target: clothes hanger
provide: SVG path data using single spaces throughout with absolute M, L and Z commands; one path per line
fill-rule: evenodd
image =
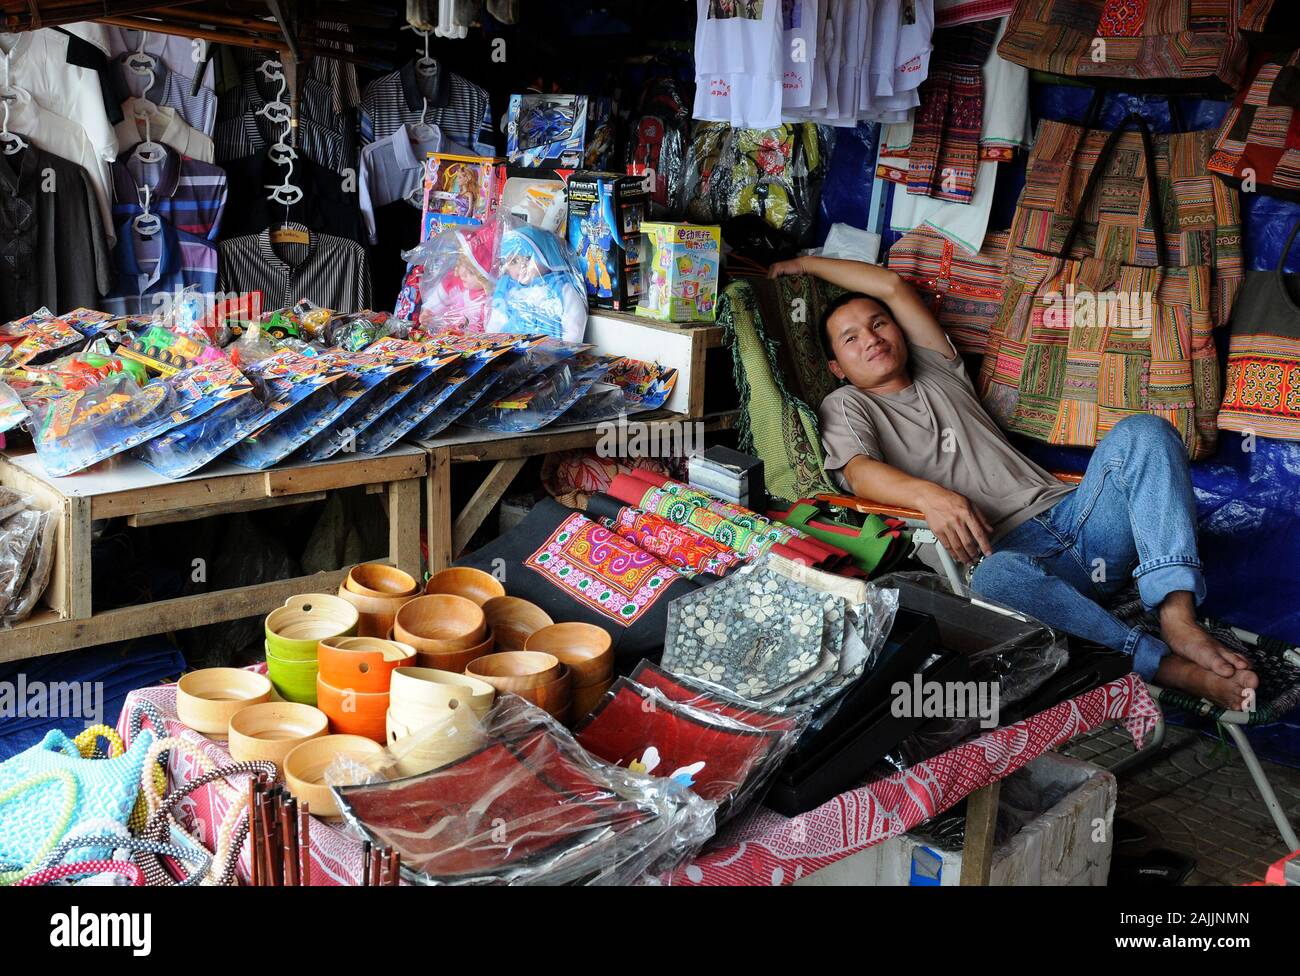
M 143 211 L 132 220 L 133 230 L 143 238 L 153 238 L 162 228 L 161 218 L 150 211 L 151 195 L 151 188 L 147 185 L 137 186 L 137 196 Z
M 418 144 L 429 143 L 439 136 L 440 130 L 435 126 L 427 122 L 428 98 L 424 97 L 420 121 L 409 128 L 409 134 L 412 142 Z
M 0 83 L 0 104 L 3 104 L 3 120 L 0 124 L 0 142 L 3 146 L 2 153 L 7 156 L 15 155 L 27 148 L 28 144 L 21 136 L 8 130 L 11 110 L 10 103 L 19 97 L 20 92 L 10 84 L 10 65 L 9 54 L 5 53 L 3 60 L 3 79 Z
M 159 59 L 145 51 L 145 40 L 147 35 L 145 31 L 140 31 L 140 38 L 138 49 L 127 57 L 124 63 L 131 72 L 142 77 L 147 76 L 147 83 L 140 97 L 148 101 L 148 94 L 153 88 L 156 83 L 156 71 Z
M 135 146 L 131 156 L 132 160 L 145 164 L 156 164 L 164 161 L 168 155 L 166 146 L 152 139 L 152 124 L 159 112 L 145 99 L 141 98 L 134 101 L 133 116 L 135 120 L 144 122 L 144 140 Z
M 433 75 L 438 67 L 437 61 L 429 56 L 429 38 L 433 35 L 433 31 L 425 30 L 409 25 L 404 25 L 401 29 L 411 31 L 423 40 L 423 55 L 413 63 L 417 74 L 426 77 Z
M 275 100 L 266 104 L 259 112 L 273 122 L 283 124 L 279 139 L 268 148 L 268 159 L 286 169 L 281 184 L 266 184 L 271 202 L 285 206 L 284 220 L 267 228 L 271 244 L 310 244 L 310 233 L 306 227 L 290 220 L 290 209 L 304 198 L 303 189 L 291 182 L 297 155 L 295 148 L 288 142 L 293 123 L 290 106 L 282 101 L 288 83 L 280 62 L 268 58 L 258 69 L 268 81 L 280 81 L 280 89 Z
M 265 103 L 256 113 L 274 124 L 290 124 L 292 112 L 291 106 L 283 100 L 288 88 L 287 78 L 283 71 L 283 64 L 278 60 L 269 58 L 261 63 L 257 70 L 270 82 L 279 81 L 279 89 L 274 99 Z

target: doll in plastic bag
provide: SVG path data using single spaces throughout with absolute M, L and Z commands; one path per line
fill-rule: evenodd
M 502 226 L 498 220 L 490 220 L 480 227 L 458 227 L 446 230 L 425 245 L 424 270 L 420 279 L 420 307 L 418 321 L 421 327 L 431 335 L 452 329 L 468 333 L 480 333 L 486 330 L 497 280 L 497 248 L 501 238 Z
M 581 342 L 585 333 L 587 313 L 586 288 L 573 250 L 556 235 L 531 225 L 522 224 L 506 230 L 502 237 L 499 252 L 500 273 L 495 288 L 487 331 L 536 334 L 542 334 L 572 342 Z

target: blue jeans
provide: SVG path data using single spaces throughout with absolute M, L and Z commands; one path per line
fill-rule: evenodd
M 1149 681 L 1170 649 L 1162 640 L 1120 621 L 1100 605 L 1124 590 L 1130 577 L 1136 578 L 1142 602 L 1152 610 L 1171 592 L 1189 590 L 1198 605 L 1206 594 L 1196 542 L 1195 505 L 1186 450 L 1171 424 L 1153 415 L 1134 415 L 1121 420 L 1095 449 L 1080 485 L 1050 510 L 1025 522 L 998 541 L 974 572 L 970 588 L 983 596 L 1031 616 L 1056 629 L 1132 655 L 1136 672 Z

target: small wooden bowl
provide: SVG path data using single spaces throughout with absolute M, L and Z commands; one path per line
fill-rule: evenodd
M 328 734 L 328 718 L 323 712 L 312 706 L 287 702 L 266 702 L 241 709 L 231 719 L 229 727 L 228 750 L 236 761 L 270 761 L 276 763 L 282 774 L 284 757 L 301 742 Z
M 452 763 L 482 745 L 484 734 L 468 708 L 446 709 L 437 721 L 440 725 L 435 729 L 430 728 L 435 722 L 424 723 L 417 726 L 407 725 L 389 715 L 388 723 L 388 745 L 396 759 L 395 767 L 400 776 L 411 776 Z M 417 741 L 402 743 L 412 736 L 418 736 Z
M 463 673 L 470 662 L 495 651 L 495 638 L 490 632 L 488 637 L 481 643 L 465 650 L 447 653 L 432 653 L 422 652 L 417 655 L 419 666 L 448 671 Z
M 388 692 L 368 693 L 340 689 L 326 682 L 318 675 L 316 683 L 318 707 L 328 716 L 331 733 L 359 735 L 382 743 L 385 739 L 385 715 L 389 707 L 390 696 Z
M 551 714 L 556 715 L 569 709 L 572 697 L 572 671 L 567 665 L 561 664 L 559 674 L 547 683 L 517 692 L 520 696 Z
M 338 817 L 340 813 L 329 786 L 324 781 L 324 774 L 338 756 L 351 757 L 362 763 L 375 763 L 383 753 L 383 746 L 376 741 L 355 735 L 328 735 L 304 741 L 288 753 L 284 760 L 285 779 L 291 793 L 301 802 L 308 802 L 313 815 L 320 817 Z
M 393 628 L 395 640 L 414 646 L 418 652 L 444 654 L 467 650 L 481 644 L 489 635 L 482 609 L 466 598 L 448 594 L 436 594 L 416 598 L 403 605 L 396 615 Z
M 359 615 L 356 636 L 385 638 L 389 632 L 399 609 L 414 596 L 374 597 L 361 595 L 348 590 L 345 584 L 340 586 L 338 593 L 340 598 L 354 607 Z
M 448 594 L 460 596 L 471 600 L 481 607 L 486 601 L 505 595 L 505 589 L 501 582 L 490 574 L 483 571 L 467 567 L 452 567 L 433 574 L 424 587 L 424 594 Z
M 318 661 L 314 658 L 307 660 L 285 660 L 272 653 L 268 644 L 266 654 L 267 674 L 278 696 L 285 701 L 310 705 L 316 705 L 316 678 L 318 671 Z
M 586 718 L 599 703 L 613 682 L 612 676 L 609 680 L 599 684 L 583 687 L 574 688 L 571 703 L 571 719 L 574 725 Z
M 343 584 L 346 590 L 360 596 L 375 598 L 412 597 L 419 594 L 419 585 L 416 579 L 396 567 L 375 563 L 366 563 L 353 566 Z
M 322 679 L 334 687 L 370 693 L 388 691 L 393 669 L 416 662 L 416 652 L 413 647 L 393 641 L 371 637 L 352 637 L 321 640 L 319 647 L 319 672 Z
M 176 695 L 177 718 L 186 726 L 205 735 L 220 738 L 226 737 L 230 720 L 237 712 L 252 705 L 269 701 L 272 693 L 272 682 L 264 675 L 238 668 L 208 668 L 187 673 L 178 680 Z
M 264 626 L 266 639 L 272 653 L 283 660 L 315 660 L 316 646 L 320 639 L 355 634 L 360 619 L 357 609 L 338 597 L 315 593 L 298 595 L 287 599 L 284 605 L 267 615 Z
M 390 692 L 390 710 L 399 717 L 410 712 L 448 707 L 450 701 L 455 700 L 469 704 L 472 709 L 480 714 L 490 708 L 495 698 L 495 688 L 486 682 L 468 675 L 439 669 L 403 666 L 393 670 Z
M 550 653 L 572 669 L 574 688 L 580 688 L 598 684 L 612 678 L 615 658 L 612 652 L 612 638 L 609 632 L 598 626 L 579 622 L 565 622 L 540 629 L 529 637 L 526 646 L 526 650 Z
M 492 685 L 500 692 L 510 692 L 518 694 L 550 683 L 559 677 L 562 665 L 553 655 L 538 652 L 518 651 L 489 654 L 471 661 L 465 672 Z
M 541 608 L 527 600 L 509 596 L 498 596 L 486 601 L 482 606 L 488 624 L 496 638 L 498 649 L 504 651 L 524 650 L 529 636 L 539 630 L 553 625 L 553 620 Z

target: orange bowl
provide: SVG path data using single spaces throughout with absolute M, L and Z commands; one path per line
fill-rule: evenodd
M 506 591 L 502 583 L 490 574 L 483 571 L 467 567 L 452 567 L 433 574 L 424 587 L 424 594 L 450 594 L 464 597 L 481 606 L 490 599 L 504 596 Z
M 535 632 L 553 624 L 553 620 L 541 608 L 527 600 L 509 596 L 498 596 L 486 601 L 482 606 L 488 624 L 496 638 L 498 648 L 503 651 L 524 650 L 528 637 Z
M 415 598 L 403 605 L 395 616 L 393 627 L 395 640 L 414 646 L 418 652 L 444 654 L 467 650 L 481 644 L 488 636 L 486 620 L 480 607 L 466 598 L 448 594 L 435 594 Z
M 415 663 L 416 652 L 414 648 L 394 641 L 371 637 L 322 639 L 318 648 L 319 676 L 333 687 L 371 693 L 388 691 L 392 672 L 396 668 Z
M 526 642 L 526 650 L 550 653 L 573 670 L 573 684 L 576 689 L 598 684 L 612 678 L 614 665 L 614 656 L 612 652 L 612 638 L 609 632 L 598 626 L 579 622 L 567 622 L 544 627 L 531 635 Z
M 471 661 L 465 669 L 465 673 L 481 679 L 494 686 L 501 692 L 511 692 L 516 694 L 551 683 L 560 676 L 562 666 L 558 659 L 549 654 L 523 651 L 488 654 Z
M 419 594 L 419 584 L 413 577 L 396 567 L 375 563 L 365 563 L 354 566 L 347 576 L 343 585 L 349 591 L 358 595 L 375 598 L 412 597 Z
M 326 682 L 318 674 L 317 679 L 317 707 L 329 717 L 331 733 L 357 735 L 383 743 L 386 737 L 385 717 L 389 707 L 389 692 L 369 693 L 340 689 Z

